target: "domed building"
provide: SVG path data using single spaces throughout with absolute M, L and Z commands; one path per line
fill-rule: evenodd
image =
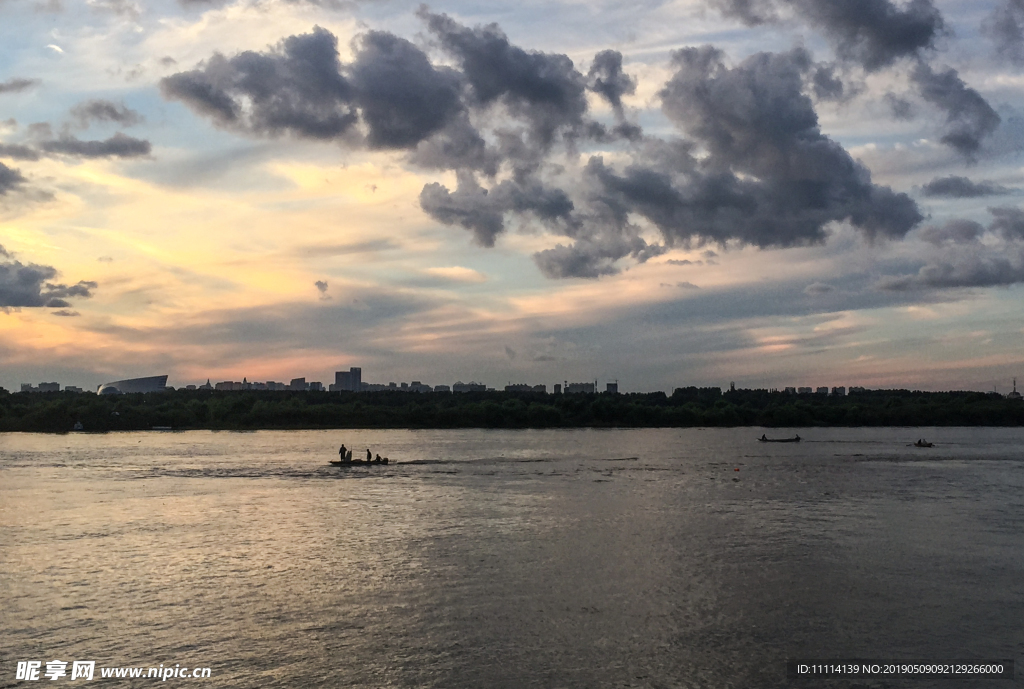
M 123 380 L 105 383 L 97 387 L 97 394 L 103 395 L 112 394 L 144 393 L 153 392 L 161 392 L 166 390 L 166 383 L 168 375 L 156 376 Z

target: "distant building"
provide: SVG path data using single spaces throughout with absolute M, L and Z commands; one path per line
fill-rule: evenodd
M 80 393 L 86 392 L 80 387 L 74 386 L 65 386 L 65 392 Z
M 451 391 L 450 386 L 441 384 L 443 385 L 437 385 L 433 387 L 433 392 L 438 393 L 450 393 Z
M 214 388 L 211 384 L 211 383 L 209 378 L 205 384 L 198 387 L 198 389 L 203 390 L 210 390 Z
M 294 391 L 304 391 L 308 390 L 308 385 L 304 377 L 300 378 L 292 379 L 288 386 L 288 389 Z
M 21 384 L 20 389 L 21 392 L 30 392 L 34 393 L 49 392 L 60 392 L 60 385 L 56 382 L 47 383 L 42 381 L 38 386 L 33 386 L 30 384 Z
M 361 367 L 350 367 L 350 371 L 339 371 L 335 373 L 335 383 L 329 387 L 330 391 L 362 391 Z
M 606 393 L 613 394 L 618 394 L 618 387 L 617 382 L 606 383 Z
M 735 392 L 736 388 L 735 387 L 735 382 L 733 382 L 731 381 L 729 385 L 730 392 Z
M 815 394 L 824 395 L 828 395 L 829 391 L 828 387 L 817 387 L 815 391 Z
M 834 396 L 846 396 L 846 388 L 843 386 L 832 387 L 831 394 Z
M 1006 395 L 1007 399 L 1017 400 L 1021 400 L 1022 396 L 1016 389 L 1016 380 L 1014 377 L 1013 382 L 1013 388 L 1011 392 Z
M 97 389 L 97 394 L 122 394 L 137 393 L 160 392 L 166 390 L 167 375 L 156 376 L 116 381 L 102 384 Z
M 784 389 L 784 393 L 787 394 L 796 394 L 797 391 L 795 387 L 785 387 Z
M 188 384 L 190 385 L 186 385 L 185 388 L 187 390 L 196 390 L 197 388 L 197 386 L 193 384 Z
M 813 391 L 811 387 L 798 387 L 797 390 L 797 394 L 811 394 L 812 392 Z
M 322 392 L 324 389 L 322 382 L 310 382 L 307 389 L 310 391 Z
M 553 394 L 562 394 L 562 384 L 554 384 L 553 389 Z
M 546 385 L 534 385 L 532 386 L 528 384 L 510 384 L 504 388 L 506 392 L 527 392 L 546 393 Z
M 377 392 L 389 390 L 388 386 L 384 384 L 371 383 L 365 382 L 361 382 L 360 392 Z
M 565 388 L 565 393 L 595 393 L 595 384 L 588 382 L 586 383 L 568 383 Z
M 849 393 L 852 394 L 863 393 L 868 390 L 864 387 L 852 386 L 849 389 Z
M 471 392 L 484 392 L 486 389 L 486 385 L 481 383 L 474 382 L 464 383 L 458 380 L 452 387 L 452 391 L 456 393 Z
M 419 381 L 412 381 L 408 388 L 410 392 L 432 392 L 433 390 L 432 386 L 424 384 Z

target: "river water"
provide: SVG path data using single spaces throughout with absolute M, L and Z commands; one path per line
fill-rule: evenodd
M 0 687 L 33 685 L 16 681 L 16 661 L 93 660 L 100 666 L 210 666 L 209 686 L 238 687 L 846 687 L 1017 686 L 1019 679 L 788 680 L 786 659 L 1024 659 L 1024 429 L 966 429 L 800 429 L 800 444 L 758 444 L 762 429 L 656 429 L 652 430 L 184 432 L 50 435 L 0 433 Z M 387 466 L 331 468 L 341 443 L 390 456 Z M 937 445 L 929 450 L 907 446 L 922 435 Z M 201 680 L 171 678 L 169 684 L 193 684 Z

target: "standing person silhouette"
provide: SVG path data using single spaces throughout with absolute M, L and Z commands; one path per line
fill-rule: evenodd
M 343 443 L 339 450 L 339 457 L 340 461 L 345 462 L 347 455 L 347 449 Z
M 368 462 L 372 461 L 372 454 L 369 448 L 367 448 L 366 453 L 366 461 Z

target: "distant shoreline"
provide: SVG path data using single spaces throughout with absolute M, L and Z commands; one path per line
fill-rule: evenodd
M 674 393 L 586 394 L 557 394 L 503 392 L 441 393 L 377 392 L 360 393 L 178 390 L 155 393 L 104 396 L 65 392 L 0 394 L 0 432 L 42 432 L 46 433 L 163 430 L 219 430 L 412 429 L 676 428 L 715 427 L 805 428 L 814 427 L 931 427 L 1024 426 L 1024 402 L 990 392 L 914 392 L 903 390 L 874 390 L 843 396 L 796 395 L 778 392 L 693 387 L 676 389 Z

